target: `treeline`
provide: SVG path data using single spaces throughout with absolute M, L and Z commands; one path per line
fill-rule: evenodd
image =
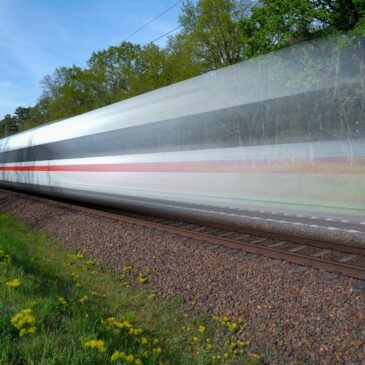
M 32 107 L 18 107 L 12 115 L 6 115 L 0 122 L 0 138 L 48 122 L 76 115 L 100 107 L 146 92 L 213 70 L 307 40 L 338 32 L 351 32 L 365 34 L 365 0 L 199 0 L 195 2 L 188 0 L 183 3 L 180 19 L 181 30 L 177 35 L 170 37 L 164 49 L 152 43 L 144 46 L 127 42 L 93 53 L 87 62 L 86 69 L 77 66 L 57 68 L 52 75 L 47 75 L 41 82 L 43 91 L 36 105 Z

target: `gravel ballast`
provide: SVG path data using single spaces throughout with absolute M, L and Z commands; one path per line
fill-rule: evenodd
M 94 256 L 100 257 L 118 272 L 126 265 L 132 265 L 136 271 L 148 272 L 151 288 L 161 297 L 179 296 L 187 303 L 201 310 L 207 310 L 218 315 L 227 315 L 233 319 L 242 318 L 248 323 L 247 330 L 251 338 L 251 351 L 263 352 L 267 350 L 267 362 L 291 364 L 303 362 L 318 364 L 365 364 L 365 293 L 357 280 L 340 276 L 332 280 L 322 280 L 324 272 L 311 269 L 304 271 L 298 266 L 264 257 L 259 258 L 203 244 L 197 241 L 96 216 L 51 204 L 43 199 L 35 200 L 24 195 L 0 189 L 0 209 L 26 221 L 37 229 L 45 229 L 66 246 L 80 249 Z

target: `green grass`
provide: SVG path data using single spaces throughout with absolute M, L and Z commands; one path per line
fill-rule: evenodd
M 235 323 L 226 318 L 212 318 L 209 314 L 188 313 L 178 300 L 157 300 L 148 283 L 148 268 L 142 273 L 134 272 L 133 267 L 126 267 L 120 275 L 116 275 L 102 264 L 91 260 L 80 253 L 69 251 L 44 233 L 35 232 L 26 225 L 5 214 L 0 213 L 0 364 L 105 364 L 109 363 L 128 364 L 261 364 L 259 356 L 246 352 L 246 342 L 238 342 L 237 333 L 244 333 L 244 322 Z M 118 351 L 120 359 L 112 362 L 112 357 Z M 14 279 L 18 279 L 21 285 L 17 286 Z

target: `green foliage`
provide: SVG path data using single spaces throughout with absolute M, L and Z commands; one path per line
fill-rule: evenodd
M 69 251 L 43 234 L 36 234 L 27 227 L 4 214 L 0 213 L 0 340 L 1 346 L 0 363 L 4 365 L 17 364 L 125 364 L 141 365 L 154 364 L 217 364 L 222 363 L 256 365 L 262 364 L 260 357 L 247 352 L 247 342 L 242 338 L 243 322 L 233 322 L 226 318 L 213 318 L 209 315 L 188 313 L 176 300 L 157 300 L 148 288 L 147 271 L 143 274 L 135 272 L 132 266 L 127 266 L 123 271 L 120 279 L 107 268 L 96 262 L 85 257 L 82 253 Z M 241 340 L 237 338 L 239 332 Z
M 13 116 L 7 114 L 0 122 L 0 138 L 44 123 L 72 116 L 168 85 L 243 60 L 323 35 L 338 32 L 352 32 L 357 35 L 365 36 L 365 2 L 361 0 L 202 0 L 195 2 L 187 0 L 183 3 L 180 19 L 182 31 L 174 37 L 170 37 L 164 49 L 152 44 L 144 46 L 127 42 L 93 53 L 89 59 L 86 68 L 76 66 L 59 68 L 42 80 L 43 92 L 37 104 L 30 108 L 17 108 Z
M 184 6 L 180 21 L 183 26 L 181 37 L 186 43 L 190 45 L 196 61 L 202 63 L 203 70 L 217 69 L 221 67 L 239 62 L 243 59 L 242 46 L 240 40 L 240 30 L 238 20 L 245 17 L 249 12 L 249 3 L 244 3 L 240 1 L 226 0 L 200 0 L 195 4 L 190 0 L 184 3 Z

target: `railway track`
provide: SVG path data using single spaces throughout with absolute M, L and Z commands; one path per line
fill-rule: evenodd
M 15 194 L 25 195 L 30 199 L 36 199 L 47 200 L 50 204 L 54 204 L 65 209 L 71 209 L 81 211 L 85 213 L 115 220 L 126 223 L 173 234 L 178 236 L 197 240 L 209 246 L 213 250 L 219 247 L 225 247 L 234 252 L 246 252 L 253 258 L 263 255 L 275 259 L 297 264 L 305 268 L 310 267 L 363 280 L 365 280 L 365 248 L 353 245 L 343 244 L 273 232 L 263 231 L 241 227 L 233 227 L 222 224 L 206 224 L 206 222 L 194 219 L 181 221 L 175 217 L 154 216 L 131 212 L 121 212 L 114 209 L 84 205 L 80 205 L 73 202 L 67 202 L 16 192 Z

